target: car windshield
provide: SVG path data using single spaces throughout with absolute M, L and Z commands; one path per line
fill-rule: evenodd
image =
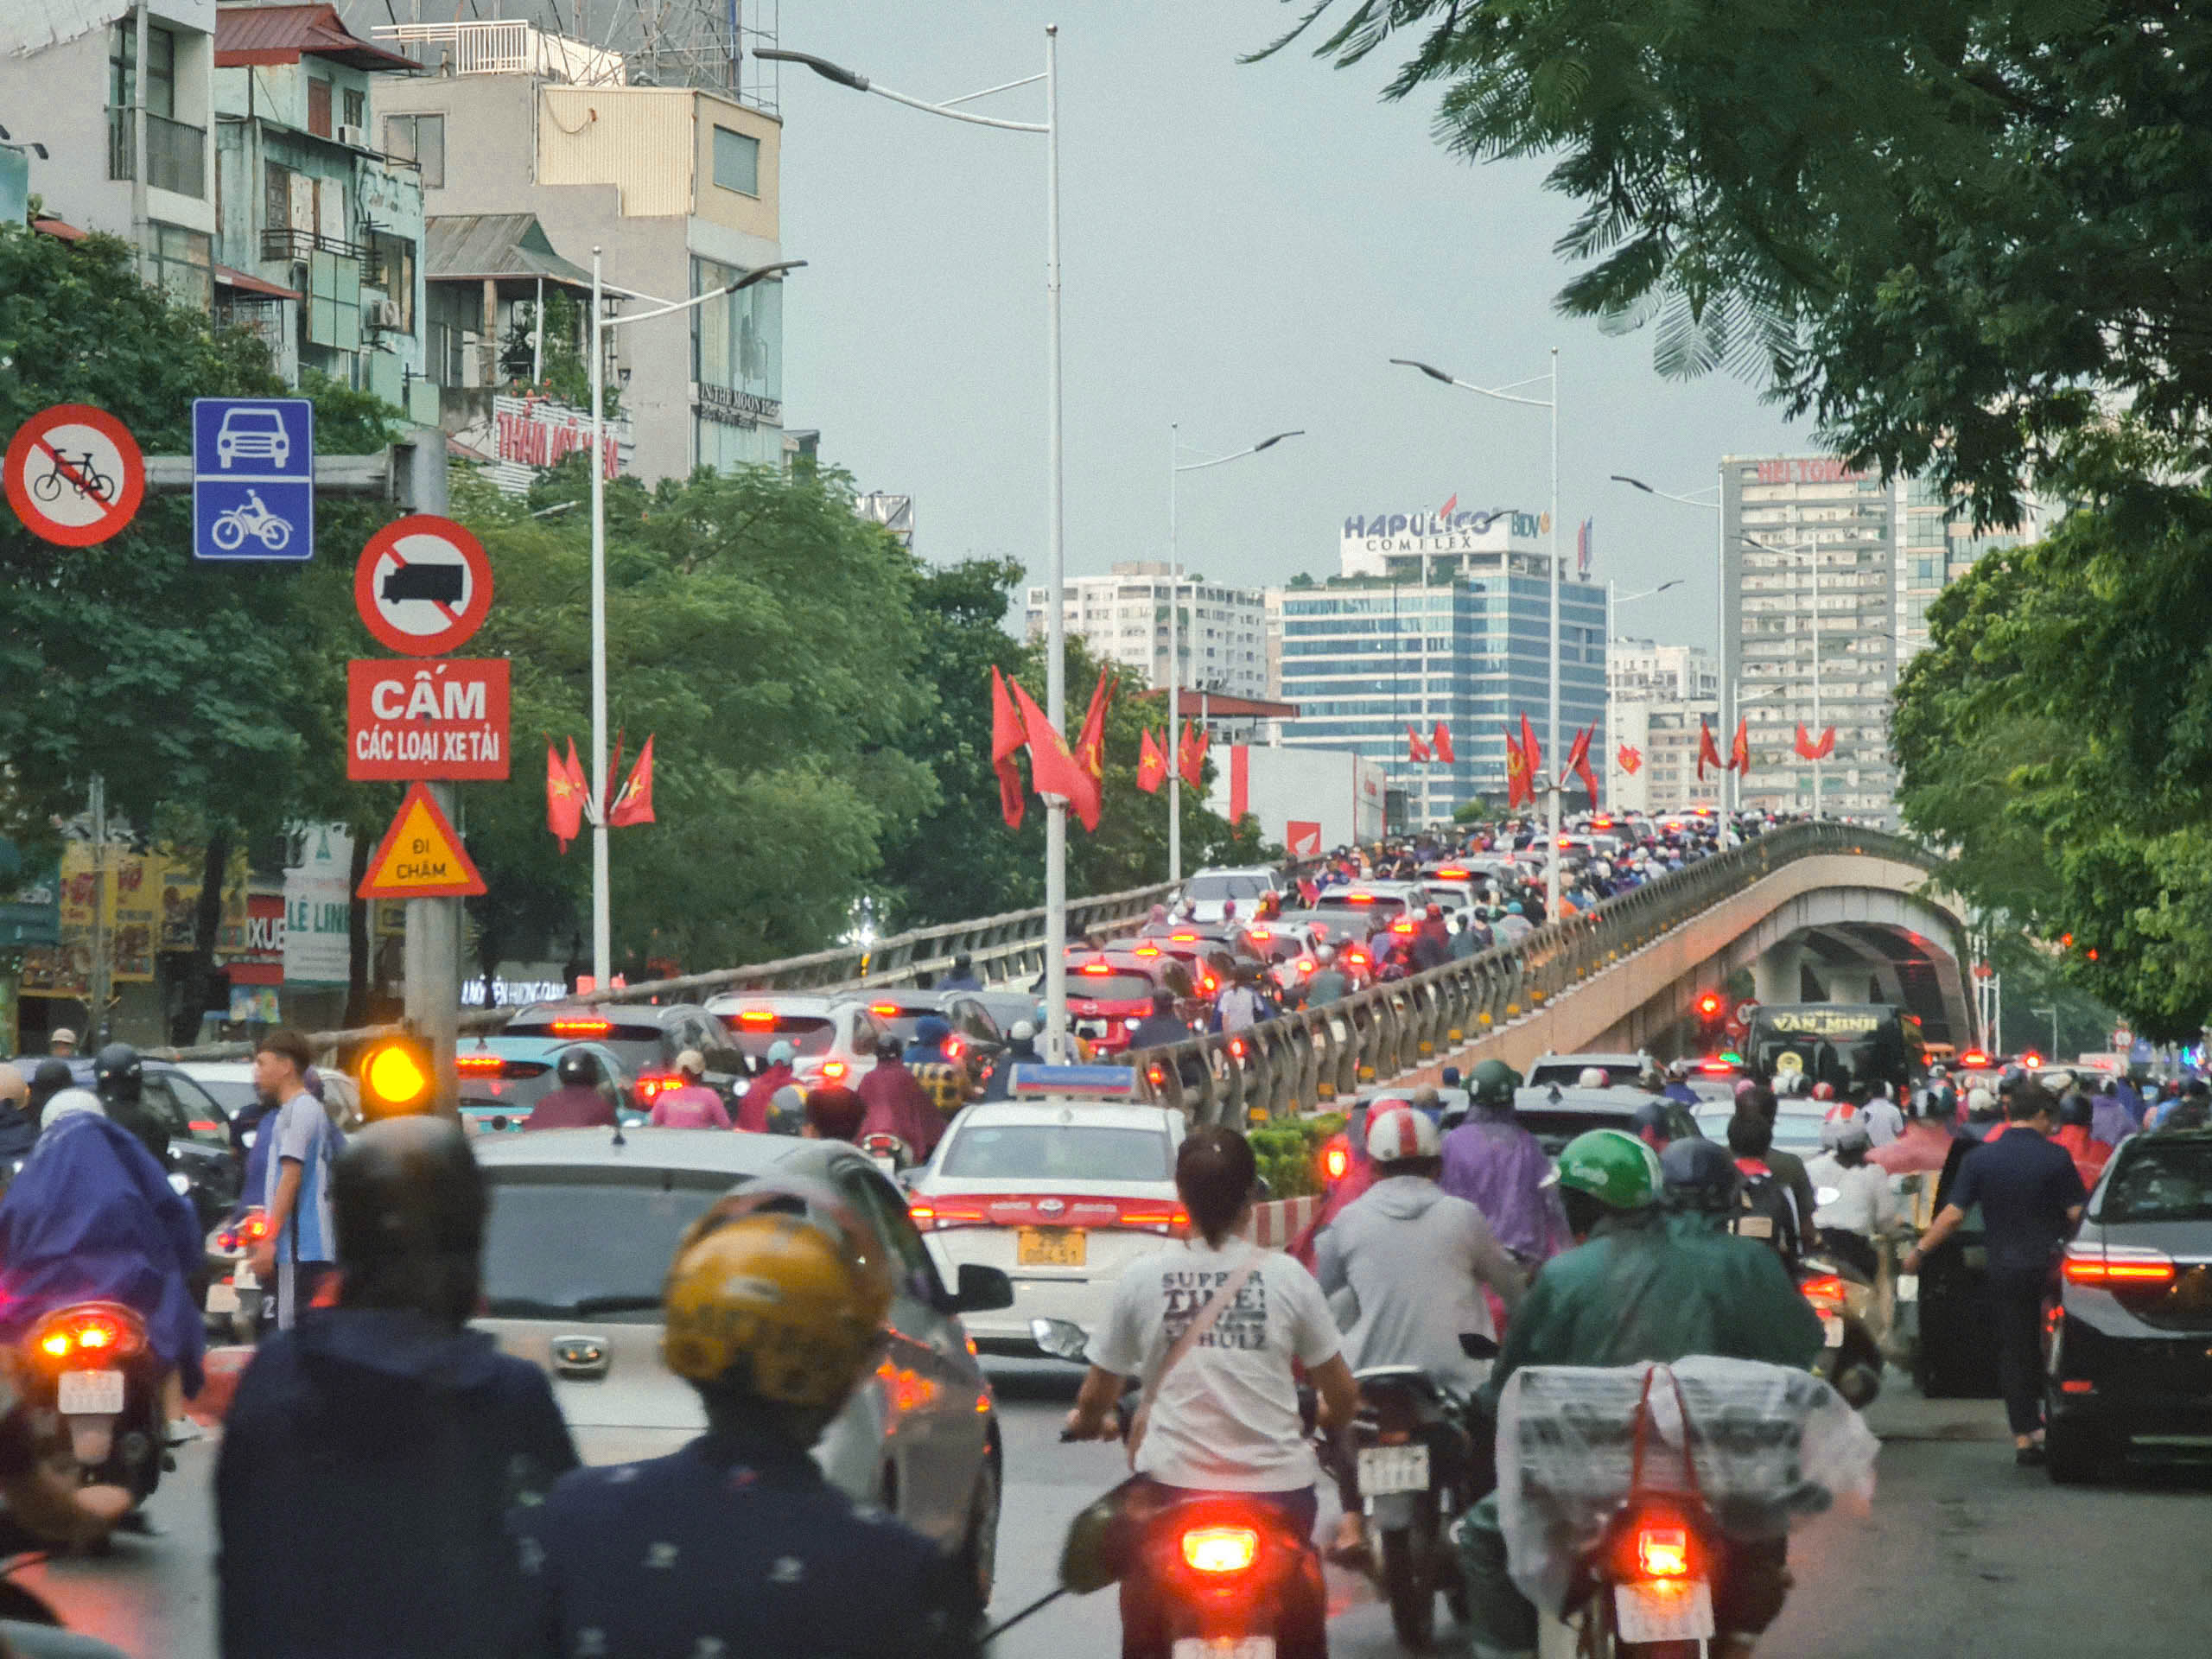
M 1243 899 L 1259 897 L 1272 890 L 1269 880 L 1265 875 L 1252 874 L 1204 874 L 1192 876 L 1185 886 L 1185 896 L 1194 900 L 1213 902 L 1227 899 Z
M 765 1060 L 769 1048 L 778 1040 L 788 1041 L 798 1057 L 820 1057 L 830 1052 L 835 1036 L 835 1021 L 827 1016 L 785 1014 L 763 1009 L 747 1009 L 725 1013 L 718 1016 L 734 1038 L 738 1047 L 751 1059 Z
M 2154 1135 L 2133 1141 L 2120 1155 L 2122 1160 L 2107 1182 L 2096 1218 L 2101 1223 L 2212 1220 L 2212 1140 L 2168 1138 Z
M 1136 972 L 1094 972 L 1086 968 L 1067 977 L 1067 994 L 1071 999 L 1126 1001 L 1147 1001 L 1152 994 L 1153 982 L 1148 976 Z
M 258 1097 L 257 1090 L 250 1080 L 235 1080 L 194 1078 L 194 1082 L 221 1104 L 227 1115 L 234 1116 L 256 1103 Z
M 575 1179 L 545 1179 L 543 1171 L 518 1172 L 506 1179 L 495 1169 L 492 1209 L 483 1250 L 483 1284 L 488 1316 L 495 1318 L 605 1318 L 618 1315 L 658 1319 L 663 1283 L 681 1232 L 738 1179 L 719 1175 L 671 1185 L 663 1172 L 639 1171 L 644 1180 L 591 1170 L 575 1172 Z
M 969 1127 L 955 1135 L 938 1173 L 947 1178 L 1035 1180 L 1165 1181 L 1172 1178 L 1171 1147 L 1165 1130 L 1045 1124 Z

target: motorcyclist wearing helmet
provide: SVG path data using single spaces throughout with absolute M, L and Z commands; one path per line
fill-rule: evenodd
M 835 1655 L 839 1659 L 939 1659 L 971 1651 L 976 1592 L 945 1554 L 887 1516 L 861 1510 L 825 1479 L 809 1452 L 878 1361 L 893 1289 L 888 1267 L 861 1221 L 833 1189 L 810 1180 L 760 1178 L 715 1203 L 682 1235 L 664 1287 L 664 1361 L 700 1394 L 708 1430 L 668 1457 L 569 1474 L 543 1504 L 512 1515 L 529 1602 L 524 1637 L 514 1651 L 534 1659 L 598 1654 L 629 1659 L 696 1659 L 703 1655 Z
M 595 1058 L 582 1048 L 570 1047 L 559 1052 L 555 1066 L 557 1087 L 541 1098 L 520 1126 L 525 1131 L 579 1128 L 614 1128 L 619 1121 L 615 1105 L 601 1086 L 601 1068 Z
M 1634 1135 L 1606 1128 L 1576 1137 L 1560 1154 L 1556 1186 L 1580 1245 L 1546 1264 L 1516 1314 L 1482 1399 L 1493 1414 L 1505 1382 L 1522 1365 L 1617 1366 L 1705 1355 L 1761 1361 L 1802 1370 L 1820 1353 L 1821 1323 L 1772 1253 L 1754 1243 L 1683 1233 L 1670 1226 L 1661 1200 L 1665 1181 L 1660 1159 Z M 1534 1654 L 1536 1645 L 1537 1612 L 1510 1581 L 1494 1494 L 1480 1502 L 1456 1531 L 1471 1606 L 1474 1651 L 1479 1659 Z M 1715 1607 L 1724 1631 L 1756 1635 L 1779 1609 L 1780 1597 L 1770 1585 L 1760 1608 Z
M 880 1133 L 893 1135 L 905 1145 L 909 1163 L 925 1162 L 942 1135 L 946 1120 L 914 1073 L 903 1064 L 904 1045 L 895 1034 L 887 1033 L 880 1039 L 878 1065 L 861 1079 L 855 1091 L 866 1107 L 856 1139 Z
M 1381 1366 L 1414 1366 L 1463 1397 L 1480 1386 L 1488 1368 L 1465 1355 L 1458 1338 L 1464 1333 L 1493 1339 L 1497 1333 L 1482 1287 L 1487 1284 L 1510 1313 L 1522 1299 L 1526 1280 L 1474 1205 L 1440 1191 L 1441 1142 L 1433 1117 L 1412 1105 L 1370 1112 L 1365 1142 L 1377 1176 L 1374 1185 L 1340 1213 L 1316 1240 L 1316 1277 L 1326 1294 L 1350 1289 L 1357 1302 L 1357 1319 L 1344 1334 L 1344 1354 L 1354 1372 Z M 1356 1486 L 1350 1491 L 1332 1555 L 1357 1560 L 1364 1548 Z
M 1565 1249 L 1571 1240 L 1557 1193 L 1549 1187 L 1552 1163 L 1533 1135 L 1515 1119 L 1515 1101 L 1520 1076 L 1503 1062 L 1492 1059 L 1478 1064 L 1470 1078 L 1471 1106 L 1465 1120 L 1442 1139 L 1441 1191 L 1475 1205 L 1501 1243 L 1526 1266 L 1533 1268 Z
M 512 1504 L 537 1501 L 578 1459 L 543 1372 L 467 1325 L 480 1304 L 488 1191 L 465 1133 L 449 1120 L 415 1116 L 375 1123 L 351 1138 L 330 1172 L 338 1273 L 336 1306 L 307 1308 L 291 1330 L 269 1335 L 240 1381 L 226 1420 L 216 1475 L 222 1651 L 232 1659 L 278 1659 L 307 1653 L 378 1654 L 398 1659 L 502 1652 L 518 1611 L 522 1587 L 504 1517 Z
M 110 1120 L 121 1125 L 141 1142 L 159 1165 L 168 1166 L 170 1138 L 168 1126 L 144 1106 L 143 1093 L 143 1061 L 134 1046 L 118 1042 L 105 1045 L 96 1055 L 93 1068 L 93 1089 Z

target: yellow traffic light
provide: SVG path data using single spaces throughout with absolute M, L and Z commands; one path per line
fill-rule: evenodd
M 359 1064 L 363 1115 L 372 1122 L 391 1116 L 423 1114 L 432 1110 L 436 1082 L 435 1072 L 428 1047 L 411 1037 L 396 1037 L 379 1039 L 365 1051 Z

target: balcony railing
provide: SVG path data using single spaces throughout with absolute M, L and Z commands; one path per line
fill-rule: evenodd
M 261 257 L 265 261 L 307 261 L 312 253 L 321 252 L 372 264 L 372 251 L 365 245 L 302 228 L 285 226 L 268 226 L 262 232 Z M 362 281 L 373 286 L 374 272 L 365 270 Z
M 206 199 L 206 130 L 148 111 L 146 115 L 147 184 L 150 187 L 198 199 Z M 135 178 L 135 111 L 127 107 L 109 109 L 109 178 L 125 181 Z

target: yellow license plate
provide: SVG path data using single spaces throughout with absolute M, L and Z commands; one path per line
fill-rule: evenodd
M 1017 1251 L 1018 1264 L 1026 1267 L 1081 1268 L 1086 1264 L 1087 1253 L 1086 1233 L 1081 1229 L 1054 1229 L 1024 1227 L 1018 1230 Z

